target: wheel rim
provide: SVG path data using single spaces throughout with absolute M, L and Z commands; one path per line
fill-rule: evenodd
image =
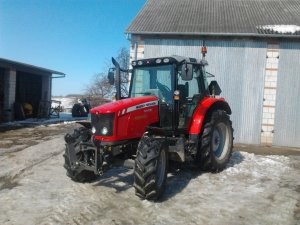
M 164 150 L 163 149 L 160 151 L 160 155 L 159 157 L 157 166 L 156 175 L 157 187 L 160 187 L 163 183 L 165 174 L 166 166 L 166 154 Z
M 224 123 L 220 123 L 216 125 L 212 136 L 212 147 L 213 153 L 217 159 L 222 160 L 226 154 L 228 148 L 229 142 L 229 138 L 228 140 L 229 134 L 229 128 Z

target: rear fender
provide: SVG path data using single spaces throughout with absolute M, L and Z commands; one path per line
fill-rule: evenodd
M 204 122 L 209 120 L 211 116 L 213 111 L 220 109 L 226 111 L 227 114 L 231 114 L 231 110 L 229 105 L 225 100 L 224 98 L 215 98 L 205 97 L 201 102 L 196 108 L 194 112 L 193 117 L 190 128 L 189 129 L 189 134 L 192 135 L 198 135 L 201 133 Z

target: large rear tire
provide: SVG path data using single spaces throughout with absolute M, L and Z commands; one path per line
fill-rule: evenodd
M 69 159 L 69 152 L 66 145 L 66 147 L 65 152 L 63 156 L 65 161 L 64 166 L 67 172 L 67 176 L 69 176 L 73 181 L 80 182 L 90 182 L 96 179 L 98 176 L 93 173 L 95 172 L 84 170 L 80 170 L 73 167 L 72 167 L 71 163 Z M 85 141 L 89 138 L 87 134 L 86 135 L 87 129 L 87 128 L 82 127 L 74 130 L 73 134 L 69 135 L 68 139 L 69 138 L 72 139 L 72 143 L 67 143 L 67 145 L 70 144 L 74 144 L 74 146 L 75 150 L 80 147 L 79 145 L 80 141 Z M 82 161 L 84 156 L 83 152 L 79 151 L 76 155 L 78 161 Z
M 228 162 L 232 152 L 233 142 L 233 134 L 232 123 L 228 115 L 225 111 L 221 110 L 217 110 L 212 113 L 211 119 L 204 124 L 204 128 L 201 137 L 200 136 L 201 148 L 199 157 L 200 161 L 200 168 L 205 171 L 215 172 L 222 171 L 226 166 Z
M 143 136 L 140 142 L 137 149 L 137 156 L 135 161 L 134 176 L 134 183 L 135 191 L 136 195 L 142 199 L 145 199 L 153 201 L 157 200 L 161 196 L 164 191 L 167 174 L 168 160 L 168 152 L 163 140 L 155 139 L 147 136 Z

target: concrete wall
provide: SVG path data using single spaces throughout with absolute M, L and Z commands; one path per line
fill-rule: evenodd
M 16 90 L 16 71 L 12 69 L 6 69 L 4 75 L 4 84 L 5 82 L 4 89 L 4 114 L 5 120 L 9 121 L 13 120 L 14 110 L 14 106 Z
M 50 101 L 51 99 L 51 84 L 52 80 L 51 75 L 47 75 L 49 76 L 43 76 L 42 79 L 42 100 L 46 101 Z

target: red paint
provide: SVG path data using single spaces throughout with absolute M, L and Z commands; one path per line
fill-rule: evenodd
M 192 121 L 190 126 L 189 133 L 190 134 L 199 134 L 201 130 L 205 116 L 207 111 L 214 103 L 219 102 L 225 102 L 225 99 L 223 98 L 217 98 L 205 97 L 201 102 L 196 108 L 194 112 Z
M 149 106 L 142 108 L 136 109 L 130 112 L 127 112 L 128 108 L 154 101 L 158 101 L 158 98 L 153 96 L 144 96 L 146 97 L 141 97 L 125 99 L 110 103 L 105 104 L 95 108 L 91 109 L 91 114 L 98 114 L 111 113 L 115 112 L 114 127 L 114 132 L 113 136 L 95 136 L 95 139 L 105 142 L 110 142 L 140 138 L 144 134 L 146 127 L 153 123 L 159 122 L 158 105 Z M 126 112 L 123 113 L 125 108 Z
M 117 101 L 104 104 L 100 106 L 93 108 L 90 110 L 91 114 L 96 114 L 96 112 L 103 114 L 117 112 L 121 110 L 125 109 L 132 106 L 140 104 L 151 101 L 158 100 L 158 98 L 154 96 L 146 96 L 144 97 L 130 98 Z

